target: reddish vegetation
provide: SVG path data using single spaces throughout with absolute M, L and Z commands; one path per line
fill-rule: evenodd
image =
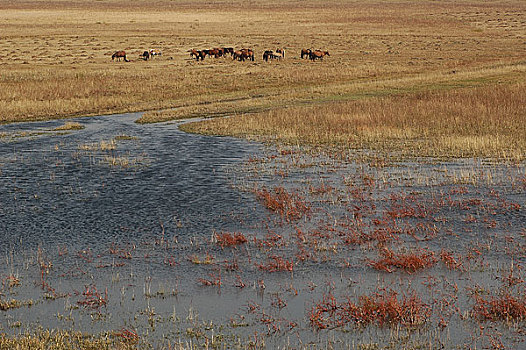
M 140 338 L 136 331 L 127 329 L 123 327 L 120 331 L 116 332 L 113 332 L 114 336 L 122 338 L 126 343 L 135 344 L 139 341 Z
M 285 260 L 284 258 L 277 256 L 270 256 L 268 261 L 267 264 L 262 264 L 258 265 L 259 269 L 262 270 L 269 272 L 285 271 L 289 271 L 291 272 L 293 271 L 293 267 L 294 265 L 292 260 Z
M 521 296 L 517 297 L 512 295 L 507 291 L 497 296 L 491 296 L 487 299 L 480 296 L 475 296 L 475 304 L 473 308 L 472 315 L 476 318 L 486 321 L 486 320 L 493 321 L 506 321 L 515 320 L 522 321 L 526 319 L 526 296 Z
M 199 282 L 203 285 L 208 286 L 216 286 L 220 287 L 222 284 L 221 271 L 219 270 L 220 271 L 216 274 L 214 273 L 210 273 L 209 276 L 210 277 L 209 279 L 199 278 Z
M 383 258 L 377 261 L 370 261 L 369 265 L 378 270 L 386 271 L 391 273 L 397 268 L 402 269 L 408 272 L 412 272 L 432 266 L 436 263 L 437 259 L 435 258 L 434 253 L 426 250 L 422 250 L 405 253 L 396 253 L 386 248 L 380 252 Z
M 310 212 L 310 208 L 306 202 L 297 195 L 291 194 L 282 187 L 278 187 L 271 191 L 267 190 L 266 188 L 256 191 L 256 196 L 258 200 L 262 201 L 267 209 L 277 213 L 288 221 L 294 221 L 299 219 Z
M 273 231 L 269 230 L 269 233 L 266 235 L 264 239 L 262 239 L 254 238 L 254 242 L 258 248 L 269 248 L 282 246 L 284 244 L 282 236 L 278 234 Z
M 317 187 L 316 187 L 312 185 L 309 186 L 309 192 L 312 194 L 324 194 L 332 192 L 336 189 L 335 188 L 331 186 L 324 183 L 322 183 Z
M 454 257 L 452 253 L 445 250 L 442 250 L 440 254 L 440 258 L 443 263 L 451 270 L 460 269 L 463 267 L 462 262 L 460 257 L 456 258 Z
M 237 232 L 233 234 L 226 232 L 222 232 L 220 233 L 216 233 L 215 236 L 217 243 L 218 244 L 223 248 L 226 246 L 234 246 L 242 244 L 247 242 L 247 238 L 241 233 Z
M 342 327 L 348 324 L 353 324 L 357 326 L 365 326 L 373 323 L 380 326 L 389 325 L 401 325 L 405 326 L 422 324 L 426 322 L 431 313 L 431 309 L 429 305 L 425 304 L 415 293 L 403 294 L 399 297 L 397 292 L 391 290 L 373 294 L 371 297 L 366 295 L 359 297 L 357 304 L 349 300 L 342 302 L 338 302 L 333 295 L 324 296 L 323 300 L 314 306 L 311 310 L 309 318 L 312 326 L 318 329 L 322 329 L 338 327 Z
M 82 299 L 76 302 L 79 304 L 87 308 L 95 309 L 99 309 L 107 304 L 108 297 L 107 288 L 103 296 L 94 285 L 87 285 L 85 291 L 81 293 Z M 77 292 L 76 295 L 81 294 Z

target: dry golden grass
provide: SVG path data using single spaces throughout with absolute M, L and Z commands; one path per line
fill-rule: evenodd
M 402 155 L 467 157 L 476 156 L 513 159 L 518 160 L 524 159 L 526 148 L 526 82 L 519 83 L 441 91 L 430 91 L 405 95 L 337 102 L 321 105 L 272 110 L 262 113 L 236 115 L 230 118 L 220 118 L 204 122 L 184 125 L 185 130 L 209 134 L 230 135 L 240 137 L 256 137 L 290 143 L 307 143 L 313 145 L 341 145 L 346 147 L 376 149 Z
M 133 111 L 149 111 L 139 122 L 151 122 L 196 116 L 216 116 L 269 111 L 304 105 L 314 106 L 369 97 L 418 94 L 428 91 L 512 84 L 524 78 L 526 23 L 526 3 L 520 0 L 486 1 L 481 0 L 400 2 L 389 0 L 348 1 L 340 0 L 230 1 L 106 0 L 102 1 L 56 0 L 51 2 L 42 0 L 12 1 L 0 0 L 2 28 L 0 44 L 0 123 Z M 219 46 L 252 47 L 256 53 L 256 62 L 234 62 L 230 58 L 206 59 L 202 62 L 193 62 L 187 51 L 191 48 L 210 48 Z M 300 49 L 309 47 L 329 50 L 332 55 L 322 62 L 312 62 L 298 58 Z M 461 135 L 455 142 L 453 138 L 435 142 L 451 150 L 461 144 L 497 143 L 468 135 Z M 279 62 L 263 63 L 261 56 L 263 50 L 286 47 L 286 58 Z M 160 48 L 164 55 L 146 62 L 137 57 L 148 48 Z M 110 56 L 114 51 L 125 49 L 131 62 L 112 62 Z M 390 134 L 402 133 L 412 137 L 413 130 L 395 131 Z M 286 139 L 290 137 L 276 129 L 278 137 Z M 341 138 L 341 136 L 327 137 L 327 141 Z M 379 130 L 378 136 L 387 132 Z
M 79 332 L 57 331 L 40 331 L 33 334 L 28 334 L 11 337 L 4 334 L 0 334 L 0 349 L 38 350 L 43 349 L 49 350 L 84 349 L 82 350 L 93 349 L 131 349 L 135 347 L 118 341 L 113 341 L 106 336 L 95 337 L 85 335 Z

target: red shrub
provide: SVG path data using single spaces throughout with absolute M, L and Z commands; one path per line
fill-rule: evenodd
M 497 321 L 506 321 L 515 320 L 522 321 L 526 319 L 526 296 L 517 297 L 513 296 L 507 292 L 505 292 L 501 295 L 497 296 L 490 296 L 487 300 L 480 296 L 475 296 L 475 304 L 473 308 L 472 315 L 474 317 L 482 320 Z
M 437 260 L 432 252 L 425 250 L 414 251 L 406 253 L 396 253 L 386 248 L 380 253 L 383 257 L 382 259 L 375 261 L 369 261 L 369 265 L 378 270 L 381 270 L 392 273 L 396 268 L 402 269 L 408 272 L 412 272 L 432 266 L 436 263 Z
M 259 269 L 269 272 L 284 271 L 288 271 L 292 272 L 293 270 L 293 262 L 291 259 L 290 261 L 278 256 L 271 256 L 268 261 L 267 264 L 262 264 L 258 265 Z
M 232 235 L 231 233 L 226 232 L 222 232 L 220 233 L 216 233 L 215 236 L 217 243 L 218 244 L 223 248 L 226 246 L 234 246 L 242 244 L 247 242 L 247 238 L 241 233 L 237 232 Z
M 298 220 L 309 212 L 310 208 L 304 200 L 297 195 L 292 194 L 282 187 L 278 187 L 271 191 L 270 191 L 265 188 L 256 192 L 257 199 L 263 202 L 266 208 L 276 213 L 290 221 Z
M 312 326 L 318 329 L 341 327 L 349 324 L 353 324 L 357 326 L 365 326 L 371 324 L 376 324 L 380 326 L 389 325 L 400 325 L 409 326 L 422 324 L 426 322 L 431 312 L 430 306 L 424 303 L 415 293 L 403 294 L 399 296 L 397 292 L 390 291 L 380 293 L 376 293 L 371 296 L 364 295 L 359 298 L 357 304 L 349 300 L 339 303 L 332 295 L 324 296 L 322 301 L 314 306 L 310 313 L 310 321 Z

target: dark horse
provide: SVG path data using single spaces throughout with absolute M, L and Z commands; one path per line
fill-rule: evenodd
M 265 61 L 277 59 L 277 60 L 281 60 L 283 57 L 283 52 L 274 52 L 271 50 L 266 50 L 263 55 L 263 60 Z
M 125 51 L 116 51 L 112 56 L 112 61 L 116 58 L 119 62 L 121 58 L 124 58 L 125 63 L 130 61 L 127 59 Z
M 301 52 L 301 57 L 302 59 L 306 57 L 307 58 L 309 58 L 311 53 L 312 53 L 312 50 L 310 49 L 302 49 Z
M 141 56 L 144 60 L 148 60 L 150 58 L 150 54 L 149 51 L 144 51 L 142 55 Z
M 273 53 L 274 52 L 270 50 L 266 50 L 263 55 L 263 60 L 266 61 L 267 61 L 272 58 Z

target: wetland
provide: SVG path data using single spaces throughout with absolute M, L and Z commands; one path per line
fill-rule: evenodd
M 393 161 L 371 151 L 329 152 L 294 146 L 266 146 L 229 137 L 211 137 L 180 132 L 180 121 L 145 125 L 135 123 L 138 113 L 75 119 L 72 130 L 62 131 L 60 120 L 1 126 L 0 180 L 2 184 L 2 220 L 4 264 L 1 272 L 4 337 L 17 336 L 48 329 L 95 335 L 113 346 L 168 348 L 175 347 L 326 347 L 347 348 L 351 346 L 448 348 L 482 346 L 497 341 L 511 348 L 522 344 L 522 308 L 503 310 L 507 302 L 524 303 L 522 268 L 524 261 L 526 166 L 478 159 Z

